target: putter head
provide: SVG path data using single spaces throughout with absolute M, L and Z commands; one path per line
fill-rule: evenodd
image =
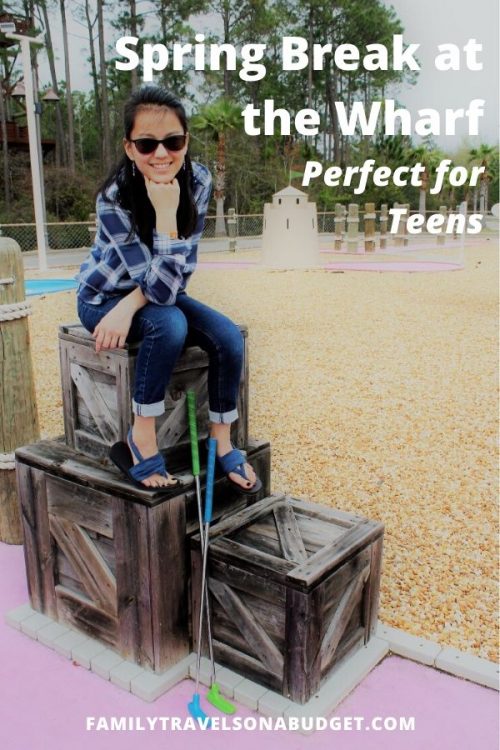
M 222 695 L 220 693 L 220 688 L 217 683 L 213 683 L 206 695 L 206 699 L 216 708 L 223 713 L 230 715 L 236 713 L 236 707 Z
M 210 719 L 203 710 L 200 705 L 200 697 L 199 693 L 194 693 L 192 701 L 188 705 L 188 709 L 192 717 L 202 723 L 205 728 L 211 728 L 211 723 Z

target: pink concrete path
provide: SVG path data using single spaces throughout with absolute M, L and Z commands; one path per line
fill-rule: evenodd
M 239 750 L 251 750 L 258 742 L 259 750 L 297 750 L 304 747 L 319 750 L 498 750 L 498 693 L 394 656 L 386 658 L 336 710 L 337 717 L 365 717 L 365 726 L 375 717 L 415 717 L 415 731 L 382 731 L 326 730 L 307 736 L 288 731 L 206 731 L 201 735 L 192 731 L 142 731 L 88 732 L 85 728 L 86 717 L 141 717 L 145 725 L 146 717 L 187 717 L 187 704 L 193 695 L 194 683 L 186 680 L 150 705 L 116 687 L 8 626 L 3 621 L 3 614 L 28 601 L 22 548 L 0 543 L 0 645 L 0 748 L 7 750 L 154 750 L 198 747 L 202 750 L 223 750 L 237 746 Z M 256 716 L 242 706 L 237 712 L 240 717 Z

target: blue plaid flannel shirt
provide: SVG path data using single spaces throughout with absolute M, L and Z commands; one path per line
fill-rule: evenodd
M 77 278 L 79 285 L 77 294 L 84 302 L 97 305 L 116 295 L 125 295 L 138 286 L 149 301 L 161 305 L 170 305 L 175 303 L 178 292 L 184 290 L 190 276 L 196 267 L 198 243 L 201 237 L 211 192 L 212 179 L 208 168 L 193 161 L 193 194 L 198 210 L 198 220 L 192 236 L 186 239 L 172 239 L 167 235 L 153 232 L 153 251 L 134 233 L 130 236 L 131 223 L 130 214 L 116 202 L 117 187 L 116 183 L 107 190 L 107 200 L 99 193 L 96 204 L 97 230 L 94 244 L 89 255 L 83 263 Z

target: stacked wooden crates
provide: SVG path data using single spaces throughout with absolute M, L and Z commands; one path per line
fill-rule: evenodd
M 142 489 L 125 480 L 107 460 L 110 444 L 124 439 L 132 418 L 131 399 L 136 347 L 96 354 L 94 340 L 80 325 L 62 326 L 59 337 L 61 361 L 65 439 L 44 441 L 16 450 L 18 485 L 25 541 L 25 555 L 31 607 L 82 631 L 113 648 L 124 657 L 156 671 L 163 671 L 190 652 L 189 584 L 190 573 L 188 537 L 198 530 L 196 499 L 190 470 L 190 449 L 185 391 L 192 388 L 197 394 L 197 413 L 202 464 L 208 425 L 207 386 L 208 356 L 197 347 L 186 348 L 177 365 L 165 397 L 166 413 L 159 421 L 159 446 L 165 453 L 169 470 L 181 476 L 185 484 L 173 493 Z M 259 498 L 270 493 L 270 444 L 248 439 L 248 357 L 246 328 L 241 328 L 245 343 L 245 357 L 238 404 L 239 418 L 232 428 L 233 441 L 244 449 L 264 484 Z M 249 498 L 238 493 L 224 477 L 216 481 L 214 496 L 215 517 L 221 519 L 246 506 Z
M 205 438 L 208 433 L 207 375 L 209 358 L 198 348 L 188 348 L 180 358 L 165 397 L 166 414 L 158 421 L 159 447 L 166 453 L 168 469 L 184 478 L 185 485 L 169 495 L 134 486 L 109 465 L 107 456 L 111 443 L 124 439 L 132 417 L 131 396 L 136 348 L 95 353 L 93 338 L 78 325 L 61 327 L 60 342 L 65 438 L 23 447 L 16 451 L 18 484 L 25 538 L 25 557 L 32 608 L 83 631 L 117 651 L 125 658 L 158 672 L 164 671 L 197 647 L 197 622 L 199 613 L 201 556 L 195 488 L 190 473 L 190 454 L 185 392 L 192 388 L 197 394 L 201 465 L 205 465 Z M 336 664 L 369 641 L 377 619 L 382 549 L 383 525 L 349 513 L 270 493 L 270 444 L 248 438 L 248 357 L 246 328 L 242 328 L 246 349 L 238 405 L 239 419 L 232 427 L 232 441 L 245 450 L 264 486 L 258 496 L 248 499 L 223 477 L 216 479 L 208 574 L 216 660 L 301 704 L 309 700 Z

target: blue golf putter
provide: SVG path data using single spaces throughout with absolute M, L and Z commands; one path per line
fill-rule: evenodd
M 198 438 L 196 416 L 196 396 L 194 390 L 188 390 L 187 394 L 188 416 L 191 447 L 192 469 L 195 480 L 202 556 L 204 551 L 203 520 L 200 481 L 200 468 L 198 446 Z M 216 673 L 211 628 L 210 606 L 206 580 L 204 591 L 205 607 L 205 614 L 207 621 L 207 631 L 209 652 L 212 674 L 210 687 L 205 696 L 208 701 L 221 712 L 228 714 L 234 714 L 236 710 L 235 706 L 223 696 L 221 689 L 216 680 Z
M 204 543 L 202 543 L 203 555 L 202 567 L 201 596 L 199 617 L 198 638 L 197 658 L 196 667 L 196 685 L 192 700 L 188 705 L 188 710 L 193 718 L 205 723 L 207 727 L 211 726 L 210 719 L 202 709 L 200 704 L 199 681 L 201 658 L 201 650 L 203 626 L 203 618 L 205 606 L 206 573 L 208 552 L 210 522 L 212 517 L 214 473 L 217 441 L 212 438 L 208 438 L 208 450 L 206 484 L 205 504 L 204 515 Z

